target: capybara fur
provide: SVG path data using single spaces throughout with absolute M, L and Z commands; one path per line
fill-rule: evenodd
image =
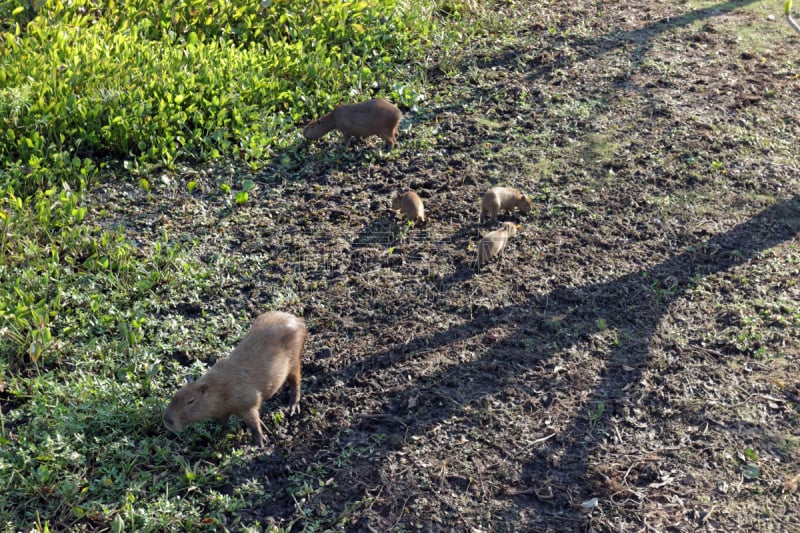
M 498 213 L 502 210 L 506 211 L 510 214 L 516 207 L 522 213 L 526 214 L 530 212 L 532 208 L 532 204 L 531 200 L 523 195 L 518 191 L 514 189 L 505 187 L 492 187 L 486 191 L 482 199 L 480 221 L 484 222 L 488 216 L 493 222 L 497 220 Z
M 349 146 L 353 137 L 364 138 L 374 135 L 378 135 L 388 143 L 390 151 L 395 147 L 398 126 L 403 117 L 402 111 L 385 99 L 375 99 L 354 104 L 344 104 L 336 106 L 333 111 L 307 124 L 303 130 L 303 134 L 307 139 L 316 140 L 335 128 L 343 134 L 345 147 Z
M 483 237 L 479 243 L 478 248 L 477 266 L 480 268 L 493 258 L 500 254 L 506 245 L 509 238 L 517 233 L 517 226 L 511 222 L 504 222 L 499 229 L 488 233 Z
M 425 221 L 424 210 L 424 206 L 420 197 L 414 191 L 409 191 L 395 195 L 392 199 L 392 210 L 398 210 L 404 215 L 407 220 L 423 222 Z
M 284 383 L 288 382 L 292 394 L 288 408 L 290 416 L 299 412 L 301 370 L 301 356 L 307 332 L 302 320 L 290 314 L 282 312 L 270 312 L 257 316 L 246 336 L 235 348 L 230 355 L 217 361 L 201 378 L 182 387 L 175 395 L 163 414 L 164 427 L 174 432 L 180 432 L 186 425 L 213 418 L 225 425 L 230 415 L 239 415 L 251 430 L 254 444 L 261 446 L 264 442 L 259 412 L 262 401 L 275 395 Z

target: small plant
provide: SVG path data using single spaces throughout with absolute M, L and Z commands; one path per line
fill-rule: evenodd
M 653 279 L 650 286 L 651 289 L 654 294 L 656 302 L 660 303 L 671 299 L 676 293 L 678 284 L 676 280 L 670 279 L 667 280 L 670 284 L 666 287 L 661 280 Z M 647 277 L 646 272 L 643 277 Z
M 396 229 L 395 240 L 402 243 L 407 242 L 410 230 L 414 227 L 414 221 L 406 220 L 397 226 Z
M 147 197 L 148 201 L 152 201 L 151 194 L 151 187 L 149 181 L 145 178 L 140 178 L 138 182 L 141 188 L 147 193 Z
M 758 460 L 758 456 L 757 455 L 753 449 L 748 447 L 744 451 L 744 455 L 746 459 L 752 462 L 756 462 Z
M 605 403 L 602 401 L 598 401 L 595 406 L 595 409 L 592 411 L 590 416 L 592 425 L 596 425 L 602 418 L 605 411 Z
M 237 205 L 243 204 L 247 202 L 249 198 L 249 193 L 255 186 L 253 181 L 249 179 L 245 179 L 242 184 L 242 190 L 237 192 L 235 196 L 235 200 Z

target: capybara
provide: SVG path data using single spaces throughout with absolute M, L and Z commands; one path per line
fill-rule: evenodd
M 175 395 L 163 414 L 164 427 L 174 432 L 179 432 L 189 424 L 213 418 L 226 425 L 229 415 L 239 415 L 251 430 L 254 444 L 262 447 L 264 440 L 259 412 L 262 401 L 272 397 L 287 380 L 292 393 L 288 408 L 290 416 L 299 412 L 301 370 L 301 356 L 307 332 L 304 322 L 291 314 L 280 312 L 268 312 L 257 317 L 246 335 L 229 356 L 219 360 L 200 378 L 183 386 Z
M 479 269 L 494 257 L 501 253 L 507 243 L 509 238 L 517 233 L 517 226 L 511 222 L 504 222 L 499 229 L 488 233 L 482 238 L 478 245 L 477 265 Z
M 480 221 L 484 222 L 487 216 L 493 221 L 497 220 L 498 213 L 502 210 L 510 212 L 517 208 L 523 213 L 526 214 L 530 212 L 532 208 L 532 204 L 531 200 L 523 195 L 518 191 L 514 189 L 505 187 L 492 187 L 486 191 L 482 199 Z
M 392 199 L 392 210 L 398 210 L 409 220 L 423 222 L 425 221 L 424 210 L 424 206 L 420 197 L 414 191 L 409 191 L 395 195 Z
M 303 134 L 307 139 L 314 140 L 321 137 L 333 129 L 338 129 L 343 134 L 345 147 L 348 147 L 353 137 L 364 138 L 374 135 L 378 135 L 388 143 L 391 151 L 395 146 L 398 126 L 403 117 L 402 111 L 385 99 L 374 99 L 354 104 L 344 104 L 336 106 L 334 110 L 323 116 L 307 124 L 303 130 Z

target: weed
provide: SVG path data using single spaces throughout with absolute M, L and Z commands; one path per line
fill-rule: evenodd
M 596 402 L 594 410 L 590 414 L 591 421 L 594 426 L 601 421 L 605 410 L 605 402 L 601 401 Z

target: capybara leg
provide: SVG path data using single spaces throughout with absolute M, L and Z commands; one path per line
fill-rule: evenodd
M 300 408 L 299 404 L 301 393 L 300 394 L 301 372 L 300 365 L 298 364 L 292 369 L 287 377 L 287 382 L 290 388 L 291 398 L 288 406 L 289 416 L 292 416 L 299 413 Z
M 488 262 L 491 257 L 491 243 L 482 241 L 479 243 L 478 262 L 478 267 L 480 268 Z
M 260 415 L 259 413 L 260 401 L 259 404 L 245 413 L 242 417 L 246 425 L 251 431 L 254 445 L 259 446 L 263 446 L 264 442 L 264 437 L 261 428 Z
M 227 417 L 217 417 L 216 419 L 223 429 L 224 430 L 228 430 L 230 425 L 229 426 L 229 422 L 230 416 L 225 416 Z
M 388 146 L 388 150 L 390 151 L 394 148 L 396 144 L 395 133 L 393 132 L 390 134 L 385 136 L 381 136 L 386 142 Z

